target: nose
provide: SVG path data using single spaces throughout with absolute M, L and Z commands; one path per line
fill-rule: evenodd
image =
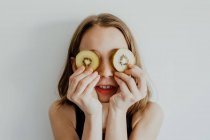
M 98 71 L 99 75 L 101 75 L 103 77 L 109 77 L 113 76 L 114 71 L 114 67 L 113 69 L 111 62 L 107 59 L 103 60 L 101 60 L 101 62 L 99 66 Z

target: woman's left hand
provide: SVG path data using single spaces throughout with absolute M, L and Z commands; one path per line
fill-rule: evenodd
M 139 101 L 144 98 L 147 94 L 147 89 L 146 78 L 144 73 L 142 69 L 136 65 L 130 65 L 129 63 L 128 68 L 128 69 L 123 72 L 116 72 L 114 73 L 114 77 L 119 86 L 117 93 L 110 98 L 110 107 L 115 111 L 119 111 L 125 113 L 127 112 L 128 108 L 138 101 Z

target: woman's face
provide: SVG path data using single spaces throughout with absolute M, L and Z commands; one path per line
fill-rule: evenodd
M 95 88 L 98 96 L 99 101 L 103 103 L 109 102 L 110 97 L 115 94 L 118 88 L 118 86 L 113 76 L 114 76 L 115 69 L 114 69 L 110 60 L 111 57 L 115 49 L 124 48 L 128 48 L 126 41 L 122 33 L 117 28 L 113 27 L 103 27 L 96 25 L 95 26 L 88 30 L 84 35 L 81 41 L 80 46 L 80 50 L 93 50 L 100 56 L 101 62 L 97 70 L 99 74 L 101 77 L 99 81 L 96 86 L 109 85 L 113 86 L 114 87 L 111 91 L 111 89 L 105 89 Z

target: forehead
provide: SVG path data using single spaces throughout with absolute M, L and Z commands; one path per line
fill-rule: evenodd
M 128 48 L 127 43 L 121 31 L 114 27 L 103 27 L 96 25 L 90 29 L 84 34 L 80 43 L 80 50 L 95 50 L 102 54 L 105 54 L 110 52 L 115 49 L 122 48 Z

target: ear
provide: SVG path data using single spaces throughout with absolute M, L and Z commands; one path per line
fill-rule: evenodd
M 71 57 L 71 61 L 72 67 L 73 72 L 75 72 L 77 68 L 76 66 L 76 62 L 75 57 Z

